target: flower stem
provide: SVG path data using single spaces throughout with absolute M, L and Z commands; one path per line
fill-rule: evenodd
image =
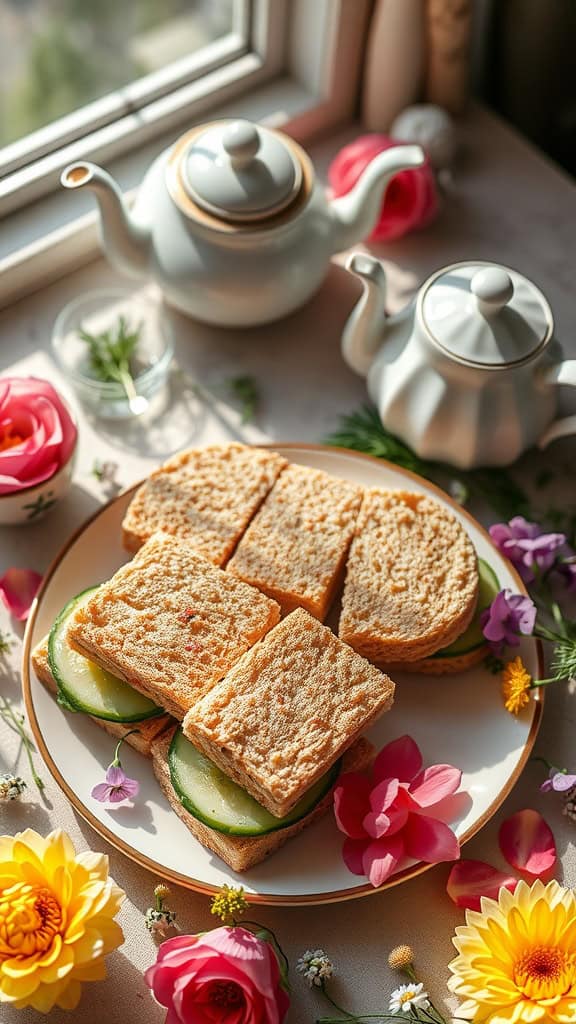
M 37 773 L 33 762 L 32 751 L 32 744 L 23 726 L 22 722 L 15 713 L 7 699 L 2 695 L 2 705 L 0 709 L 2 715 L 8 722 L 12 724 L 19 736 L 26 752 L 32 777 L 38 789 L 42 792 L 46 786 Z
M 355 1015 L 344 1009 L 335 1002 L 328 993 L 325 986 L 324 981 L 322 981 L 321 989 L 323 994 L 330 1004 L 339 1012 L 345 1015 L 346 1018 L 353 1021 L 360 1019 Z M 379 1016 L 377 1015 L 364 1015 L 369 1017 L 374 1016 Z
M 120 748 L 124 741 L 131 735 L 140 732 L 139 728 L 134 728 L 129 731 L 122 736 L 117 745 L 115 749 L 115 755 L 111 767 L 121 767 L 121 762 L 119 758 L 119 754 Z

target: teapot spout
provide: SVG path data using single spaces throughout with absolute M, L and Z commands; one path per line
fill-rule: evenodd
M 385 309 L 386 287 L 385 274 L 382 264 L 372 257 L 361 253 L 353 253 L 346 263 L 347 269 L 362 279 L 363 293 L 348 319 L 342 337 L 342 356 L 352 370 L 363 376 L 367 375 L 375 354 L 382 343 L 385 320 Z
M 134 277 L 143 276 L 148 261 L 150 246 L 150 232 L 134 221 L 126 208 L 124 199 L 117 184 L 109 174 L 101 168 L 91 162 L 77 162 L 65 168 L 61 176 L 61 185 L 65 188 L 73 190 L 88 188 L 94 192 L 101 212 L 101 231 L 104 250 L 111 263 L 120 271 Z
M 393 177 L 401 171 L 422 166 L 425 162 L 425 155 L 421 147 L 416 145 L 396 146 L 377 155 L 366 168 L 351 191 L 345 195 L 331 201 L 331 206 L 333 229 L 333 252 L 339 252 L 368 237 L 377 222 L 386 188 Z

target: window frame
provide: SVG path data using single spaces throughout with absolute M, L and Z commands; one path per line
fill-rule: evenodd
M 153 157 L 175 139 L 182 130 L 204 116 L 247 116 L 279 126 L 302 142 L 350 119 L 356 111 L 362 66 L 363 48 L 373 0 L 286 0 L 253 0 L 251 11 L 251 50 L 152 100 L 137 113 L 129 113 L 39 158 L 0 181 L 0 217 L 13 246 L 7 255 L 0 254 L 0 308 L 29 291 L 59 277 L 70 268 L 97 257 L 96 212 L 71 214 L 70 197 L 59 192 L 59 177 L 64 165 L 76 159 L 89 159 L 105 164 L 112 173 L 129 168 L 119 179 L 125 192 L 136 186 Z

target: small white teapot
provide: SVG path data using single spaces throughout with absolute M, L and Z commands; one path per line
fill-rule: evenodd
M 423 458 L 448 462 L 460 468 L 509 464 L 533 444 L 543 447 L 557 437 L 576 432 L 576 415 L 555 421 L 559 385 L 576 385 L 576 360 L 563 360 L 560 345 L 554 337 L 552 311 L 540 290 L 516 271 L 483 261 L 453 264 L 436 272 L 423 284 L 414 300 L 399 315 L 385 316 L 385 274 L 380 262 L 359 252 L 351 256 L 346 267 L 363 280 L 364 292 L 346 324 L 342 341 L 343 356 L 353 370 L 368 377 L 368 388 L 386 428 L 406 442 Z
M 66 189 L 90 188 L 100 205 L 104 249 L 113 266 L 130 276 L 157 281 L 168 303 L 195 318 L 213 324 L 239 327 L 265 323 L 282 317 L 305 303 L 319 288 L 329 269 L 330 257 L 366 237 L 376 223 L 387 183 L 397 172 L 423 164 L 425 158 L 420 146 L 398 146 L 375 156 L 349 194 L 331 201 L 315 176 L 309 157 L 295 141 L 278 131 L 243 121 L 222 120 L 194 127 L 155 160 L 140 187 L 134 208 L 128 211 L 118 187 L 107 172 L 88 162 L 73 163 L 64 170 L 60 181 Z

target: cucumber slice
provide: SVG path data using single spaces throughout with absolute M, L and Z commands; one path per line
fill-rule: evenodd
M 479 591 L 476 611 L 468 628 L 450 645 L 430 657 L 437 658 L 455 657 L 471 652 L 486 643 L 480 623 L 481 614 L 492 602 L 501 588 L 495 572 L 490 565 L 480 558 L 478 562 L 479 578 Z
M 338 762 L 310 788 L 289 814 L 281 819 L 275 817 L 244 790 L 223 773 L 218 767 L 195 748 L 180 729 L 174 735 L 169 751 L 168 760 L 172 784 L 181 803 L 191 815 L 218 832 L 230 835 L 247 836 L 258 836 L 286 827 L 308 814 L 334 784 L 340 767 Z
M 142 721 L 165 714 L 164 710 L 126 683 L 96 665 L 72 649 L 66 641 L 66 632 L 69 621 L 74 612 L 88 601 L 98 587 L 91 587 L 72 599 L 59 614 L 50 632 L 48 644 L 48 657 L 50 669 L 58 687 L 58 702 L 68 710 L 85 713 L 94 717 L 114 722 L 127 723 Z

